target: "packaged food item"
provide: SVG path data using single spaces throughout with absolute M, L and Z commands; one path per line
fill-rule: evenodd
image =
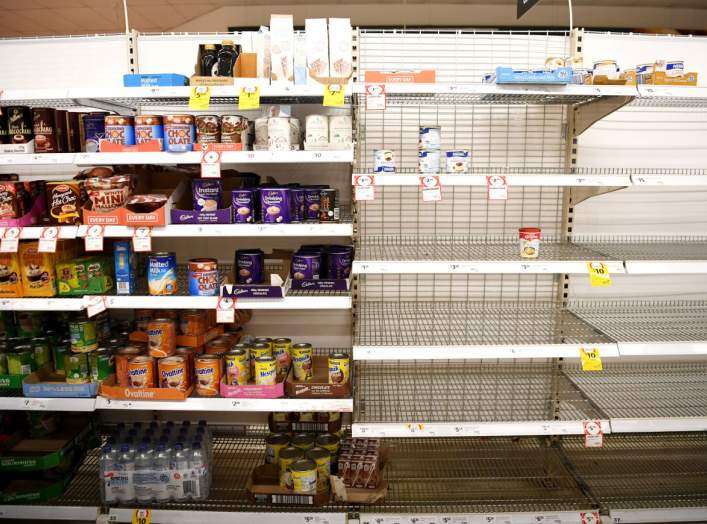
M 292 15 L 271 15 L 270 22 L 270 43 L 271 73 L 270 78 L 273 83 L 292 83 L 294 79 L 293 53 L 294 45 L 293 19 Z
M 419 151 L 418 156 L 419 172 L 425 174 L 435 174 L 439 173 L 440 167 L 440 151 L 429 150 L 431 151 Z
M 95 319 L 88 319 L 82 314 L 78 314 L 74 319 L 69 322 L 69 328 L 71 344 L 71 351 L 75 353 L 85 353 L 97 349 L 98 345 L 98 333 Z
M 276 359 L 277 372 L 279 377 L 285 377 L 290 369 L 291 361 L 291 349 L 292 343 L 291 339 L 282 337 L 284 338 L 277 338 L 272 341 L 272 356 Z
M 376 173 L 385 172 L 395 172 L 395 156 L 393 150 L 383 149 L 374 150 L 374 170 Z
M 0 144 L 10 144 L 10 136 L 8 131 L 7 120 L 7 115 L 4 111 L 0 116 Z
M 130 387 L 130 381 L 128 371 L 128 366 L 131 359 L 144 353 L 143 347 L 132 345 L 120 349 L 116 352 L 115 357 L 116 383 L 122 387 Z
M 255 371 L 254 382 L 258 385 L 274 385 L 277 381 L 277 371 L 276 362 L 274 358 L 270 356 L 257 357 L 255 361 Z
M 319 221 L 320 215 L 320 208 L 321 188 L 316 186 L 304 187 L 304 221 Z
M 223 185 L 221 180 L 199 178 L 192 180 L 192 193 L 193 207 L 195 211 L 215 211 L 221 207 L 223 192 Z
M 38 369 L 51 361 L 51 348 L 48 339 L 44 337 L 33 337 L 31 341 L 34 359 Z
M 248 119 L 238 115 L 223 115 L 221 118 L 221 143 L 229 143 L 233 144 L 242 143 L 242 132 L 248 128 Z
M 0 253 L 0 297 L 21 297 L 23 292 L 21 279 L 19 258 L 17 253 Z
M 155 360 L 149 356 L 135 356 L 128 361 L 128 373 L 129 387 L 142 389 L 147 388 L 156 388 L 155 373 Z
M 33 138 L 33 123 L 32 114 L 30 108 L 26 106 L 8 106 L 2 110 L 7 112 L 7 122 L 8 132 L 10 139 L 10 143 L 15 144 L 20 144 L 29 143 Z
M 418 148 L 421 150 L 439 150 L 441 147 L 441 126 L 421 126 L 419 129 L 419 141 Z
M 222 77 L 234 77 L 234 67 L 239 54 L 240 46 L 237 48 L 232 40 L 223 40 L 220 49 L 217 54 L 217 62 L 216 64 L 217 76 Z
M 541 229 L 537 228 L 519 228 L 520 252 L 520 256 L 523 258 L 538 258 L 539 254 L 539 249 L 541 234 Z
M 278 464 L 279 460 L 280 451 L 289 446 L 289 437 L 282 433 L 272 433 L 266 439 L 266 449 L 265 462 L 268 464 Z
M 167 318 L 155 318 L 148 323 L 147 331 L 148 339 L 148 349 L 150 357 L 161 358 L 173 355 L 176 349 L 176 326 L 174 320 Z
M 189 388 L 189 380 L 187 363 L 184 357 L 180 356 L 173 356 L 164 358 L 158 360 L 159 387 L 175 389 L 184 392 Z
M 133 249 L 131 240 L 122 240 L 114 242 L 114 267 L 116 290 L 117 294 L 122 295 L 129 295 L 136 293 L 136 276 L 137 262 L 136 255 Z
M 268 117 L 262 117 L 257 119 L 256 119 L 254 123 L 255 139 L 254 150 L 266 150 L 268 145 Z
M 215 44 L 205 44 L 202 53 L 200 61 L 200 76 L 217 76 L 218 68 L 217 70 L 218 55 Z
M 249 352 L 250 370 L 250 375 L 254 380 L 256 376 L 256 360 L 262 357 L 272 357 L 272 349 L 270 345 L 266 343 L 262 342 L 258 342 L 256 338 L 253 344 L 251 344 Z
M 333 455 L 337 454 L 339 450 L 340 446 L 340 438 L 333 434 L 320 434 L 316 436 L 315 445 L 317 446 L 326 449 Z
M 87 354 L 88 358 L 91 378 L 94 382 L 99 382 L 106 379 L 115 372 L 115 362 L 113 352 L 107 348 L 99 348 Z
M 249 355 L 246 349 L 238 348 L 226 353 L 224 357 L 226 369 L 226 383 L 230 385 L 247 385 L 250 379 L 250 368 Z
M 665 72 L 667 77 L 677 77 L 681 76 L 685 74 L 685 68 L 684 61 L 680 60 L 666 60 L 665 63 Z
M 196 392 L 201 396 L 217 396 L 219 392 L 219 386 L 221 379 L 222 370 L 220 357 L 216 355 L 200 355 L 195 358 L 195 362 Z
M 148 256 L 148 284 L 149 294 L 155 296 L 168 295 L 172 295 L 176 294 L 178 289 L 177 278 L 177 273 L 176 254 L 172 252 L 159 252 Z
M 307 343 L 292 344 L 292 356 L 293 372 L 295 380 L 302 381 L 310 381 L 313 376 L 313 349 L 311 344 Z
M 291 265 L 291 277 L 296 280 L 305 280 L 320 279 L 321 255 L 316 253 L 305 253 L 299 252 L 294 254 L 293 253 Z
M 216 339 L 209 341 L 205 346 L 205 354 L 222 355 L 229 351 L 231 343 L 231 340 L 228 338 L 223 336 Z
M 163 120 L 165 151 L 174 152 L 192 151 L 195 140 L 194 117 L 191 115 L 164 115 Z
M 329 142 L 329 117 L 326 115 L 314 114 L 306 115 L 305 122 L 305 144 L 312 146 L 326 146 Z
M 304 458 L 304 451 L 293 446 L 289 446 L 279 451 L 279 457 L 280 487 L 292 489 L 293 487 L 293 481 L 291 471 L 291 467 L 295 462 Z
M 50 108 L 32 108 L 33 126 L 33 130 L 35 143 L 34 147 L 35 153 L 55 153 L 59 152 L 59 144 L 56 121 L 56 113 L 54 109 Z
M 445 155 L 446 157 L 446 172 L 449 173 L 462 174 L 470 172 L 470 160 L 469 151 L 461 150 L 457 151 L 447 151 Z
M 180 318 L 180 331 L 182 335 L 193 336 L 203 335 L 207 330 L 206 322 L 207 322 L 205 311 L 195 309 L 193 310 L 187 310 L 181 313 Z
M 76 224 L 80 222 L 80 210 L 82 202 L 80 184 L 78 181 L 72 181 L 56 182 L 48 181 L 46 184 L 46 197 L 50 223 L 56 224 Z
M 23 295 L 29 297 L 52 297 L 56 295 L 56 278 L 54 264 L 55 256 L 51 253 L 42 253 L 38 252 L 38 241 L 31 242 L 20 242 L 19 249 L 19 255 Z
M 251 223 L 255 221 L 254 210 L 254 200 L 255 198 L 254 191 L 250 189 L 238 189 L 231 192 L 232 197 L 231 202 L 232 202 L 233 222 L 236 223 Z
M 70 340 L 63 340 L 61 341 L 56 341 L 52 346 L 52 359 L 54 363 L 54 368 L 55 372 L 62 374 L 65 372 L 64 363 L 64 358 L 70 351 Z
M 91 379 L 90 369 L 87 354 L 66 354 L 64 360 L 65 379 L 67 383 L 74 384 L 89 383 Z
M 80 296 L 94 294 L 104 294 L 113 289 L 113 264 L 109 262 L 108 258 L 103 256 L 87 256 L 67 262 L 61 262 L 56 264 L 58 291 L 59 296 Z
M 33 372 L 37 369 L 33 354 L 33 350 L 31 345 L 18 345 L 14 347 L 14 351 L 7 353 L 7 361 L 8 373 L 12 375 L 27 375 Z
M 292 488 L 295 493 L 304 494 L 308 494 L 315 493 L 317 489 L 317 467 L 314 461 L 307 459 L 295 461 L 290 467 L 290 470 L 292 478 Z
M 259 249 L 243 249 L 236 251 L 235 258 L 235 264 L 236 280 L 238 284 L 262 284 L 264 281 L 264 253 Z
M 138 309 L 134 311 L 134 315 L 135 329 L 138 331 L 146 332 L 147 328 L 147 325 L 154 315 L 153 310 L 147 309 Z
M 345 384 L 349 383 L 350 375 L 350 359 L 348 354 L 343 352 L 333 352 L 328 355 L 329 384 Z
M 221 134 L 220 132 L 221 124 L 219 116 L 215 115 L 199 115 L 195 117 L 197 142 L 200 144 L 219 143 L 221 140 Z
M 115 115 L 109 115 L 104 117 L 105 128 L 105 140 L 110 143 L 125 145 L 134 145 L 135 141 L 134 118 L 131 116 Z
M 330 245 L 325 248 L 324 255 L 324 259 L 325 263 L 323 267 L 325 270 L 320 269 L 320 275 L 324 274 L 323 278 L 336 279 L 346 279 L 350 276 L 353 258 L 353 246 L 344 246 Z
M 319 222 L 338 222 L 340 219 L 340 210 L 338 200 L 338 190 L 330 188 L 325 188 L 320 190 L 319 215 Z
M 349 18 L 329 18 L 328 30 L 329 36 L 329 46 L 330 76 L 338 78 L 347 78 L 351 76 L 353 71 L 352 48 L 352 30 L 351 23 Z
M 214 258 L 199 258 L 189 260 L 188 265 L 188 283 L 190 295 L 197 296 L 214 296 L 219 294 L 219 276 L 217 260 Z
M 160 146 L 160 150 L 164 150 L 164 137 L 162 117 L 158 115 L 139 115 L 134 117 L 135 127 L 135 142 L 138 144 L 148 143 L 153 140 L 157 140 Z
M 337 115 L 329 117 L 329 142 L 333 144 L 353 144 L 353 136 L 352 117 L 349 115 Z
M 18 199 L 18 185 L 14 182 L 4 182 L 0 184 L 0 218 L 4 219 L 9 218 L 13 219 L 21 217 L 20 207 Z
M 260 195 L 262 218 L 263 223 L 290 223 L 290 195 L 289 188 L 260 188 Z
M 308 71 L 308 83 L 313 84 L 317 82 L 311 76 L 325 78 L 330 76 L 329 66 L 328 37 L 327 20 L 323 18 L 305 20 L 306 50 L 306 55 Z
M 328 489 L 330 481 L 330 473 L 332 465 L 332 454 L 327 450 L 320 447 L 315 447 L 305 452 L 305 457 L 315 463 L 317 471 L 317 491 L 324 491 Z
M 292 187 L 290 190 L 290 219 L 291 223 L 299 223 L 305 221 L 305 189 L 300 187 Z
M 105 113 L 90 113 L 82 116 L 83 132 L 82 151 L 89 153 L 100 152 L 100 139 L 105 138 Z
M 288 117 L 272 117 L 268 119 L 268 150 L 273 151 L 290 151 L 292 147 L 290 129 L 290 122 Z
M 619 76 L 620 69 L 616 61 L 612 60 L 603 60 L 594 62 L 592 71 L 594 76 L 606 76 L 610 80 L 617 80 Z

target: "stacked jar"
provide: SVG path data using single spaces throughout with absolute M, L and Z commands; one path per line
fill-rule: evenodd
M 422 126 L 419 128 L 418 159 L 419 172 L 423 174 L 438 174 L 440 170 L 441 131 L 441 127 L 437 126 Z

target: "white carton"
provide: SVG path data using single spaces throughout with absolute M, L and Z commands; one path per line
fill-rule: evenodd
M 294 79 L 294 43 L 293 20 L 292 15 L 271 15 L 270 30 L 271 83 L 293 83 Z
M 257 77 L 270 79 L 271 69 L 270 42 L 270 35 L 269 28 L 261 26 L 258 32 L 253 35 L 253 47 L 254 51 L 257 55 Z
M 349 77 L 352 73 L 352 28 L 349 18 L 329 18 L 329 46 L 330 76 L 339 78 L 344 77 Z
M 328 32 L 327 25 L 327 19 L 305 19 L 306 45 L 306 55 L 308 71 L 308 83 L 313 84 L 317 84 L 317 82 L 309 76 L 309 72 L 318 77 L 330 77 Z
M 307 68 L 306 39 L 306 35 L 301 32 L 294 35 L 294 83 L 297 85 L 302 85 L 306 84 L 308 75 Z

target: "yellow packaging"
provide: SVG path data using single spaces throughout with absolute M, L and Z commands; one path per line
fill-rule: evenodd
M 38 241 L 31 242 L 21 242 L 19 248 L 20 269 L 24 296 L 33 297 L 52 297 L 56 295 L 55 255 L 51 253 L 38 253 Z
M 19 297 L 23 294 L 18 253 L 0 253 L 0 296 L 5 297 Z

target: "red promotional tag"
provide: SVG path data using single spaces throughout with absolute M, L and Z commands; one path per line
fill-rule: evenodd
M 585 438 L 585 447 L 590 448 L 599 447 L 603 447 L 603 431 L 601 421 L 597 420 L 583 422 L 583 427 Z
M 206 150 L 202 155 L 201 164 L 201 178 L 221 178 L 221 151 Z
M 506 176 L 496 175 L 486 176 L 488 195 L 488 200 L 507 200 L 507 196 L 508 186 Z
M 104 226 L 100 225 L 93 225 L 88 227 L 84 240 L 85 240 L 85 251 L 103 251 L 103 246 Z
M 358 175 L 354 177 L 354 197 L 356 201 L 370 201 L 374 200 L 374 176 L 370 175 Z
M 38 252 L 49 253 L 54 253 L 56 252 L 58 236 L 59 236 L 59 229 L 57 226 L 43 227 L 39 237 L 38 246 Z
M 17 253 L 19 245 L 19 240 L 21 233 L 22 229 L 19 227 L 7 227 L 3 232 L 0 241 L 0 252 L 7 253 Z
M 425 202 L 441 201 L 441 188 L 440 177 L 436 175 L 428 175 L 424 176 L 420 176 L 420 186 L 422 194 L 422 200 Z
M 236 299 L 229 297 L 219 297 L 218 300 L 216 310 L 216 319 L 217 323 L 231 323 L 235 322 L 235 315 Z

